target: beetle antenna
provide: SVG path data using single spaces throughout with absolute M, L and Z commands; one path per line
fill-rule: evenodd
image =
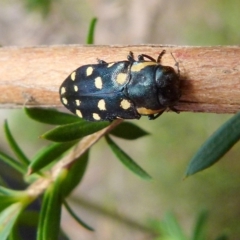
M 177 61 L 176 60 L 176 59 L 171 51 L 171 54 L 175 62 L 175 65 L 177 68 L 178 75 L 180 76 L 179 62 Z

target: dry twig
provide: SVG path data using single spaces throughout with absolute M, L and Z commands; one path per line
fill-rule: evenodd
M 75 45 L 68 46 L 54 46 L 30 47 L 22 48 L 12 47 L 0 48 L 0 107 L 17 107 L 22 105 L 27 102 L 27 105 L 50 107 L 60 107 L 61 105 L 59 98 L 58 89 L 63 80 L 74 70 L 80 66 L 86 64 L 96 63 L 96 58 L 104 59 L 106 61 L 117 61 L 126 59 L 127 54 L 131 51 L 136 55 L 143 53 L 156 57 L 164 48 L 168 53 L 164 55 L 162 63 L 165 65 L 175 66 L 175 62 L 170 53 L 172 53 L 179 63 L 182 79 L 181 83 L 182 93 L 181 101 L 177 107 L 181 111 L 211 112 L 220 113 L 233 113 L 239 111 L 240 107 L 240 46 L 208 47 L 183 47 L 155 45 L 121 46 L 99 46 L 93 45 L 89 46 Z

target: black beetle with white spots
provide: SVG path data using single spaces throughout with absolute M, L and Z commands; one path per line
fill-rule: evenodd
M 127 57 L 128 60 L 108 63 L 102 60 L 98 60 L 98 64 L 93 64 L 81 66 L 70 74 L 60 87 L 60 98 L 63 105 L 72 112 L 80 117 L 89 121 L 111 121 L 115 119 L 139 119 L 142 115 L 146 115 L 150 120 L 158 118 L 167 108 L 177 112 L 174 106 L 178 103 L 181 95 L 180 88 L 180 74 L 175 72 L 174 68 L 161 65 L 161 59 L 166 51 L 162 51 L 156 60 L 148 55 L 142 54 L 138 56 L 138 60 L 135 60 L 132 51 Z

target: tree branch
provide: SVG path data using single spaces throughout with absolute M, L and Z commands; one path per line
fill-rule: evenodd
M 58 92 L 59 86 L 70 73 L 81 65 L 96 63 L 96 58 L 102 59 L 108 62 L 114 61 L 125 60 L 130 50 L 136 55 L 143 53 L 156 58 L 163 49 L 167 51 L 162 60 L 163 65 L 175 66 L 175 62 L 170 53 L 172 53 L 179 63 L 182 81 L 181 82 L 182 95 L 181 100 L 176 108 L 182 111 L 213 112 L 220 113 L 234 113 L 240 110 L 240 46 L 210 47 L 183 47 L 155 45 L 121 46 L 116 45 L 112 46 L 101 46 L 91 45 L 87 46 L 77 45 L 71 45 L 69 46 L 54 46 L 30 47 L 22 48 L 12 47 L 0 48 L 0 107 L 19 107 L 25 104 L 33 106 L 56 107 L 60 107 L 61 105 Z

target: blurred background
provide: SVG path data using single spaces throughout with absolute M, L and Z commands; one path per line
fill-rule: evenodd
M 239 144 L 235 145 L 222 159 L 219 163 L 210 168 L 187 179 L 183 180 L 185 170 L 192 156 L 206 139 L 231 116 L 229 115 L 190 113 L 166 113 L 153 122 L 144 117 L 140 120 L 132 121 L 152 134 L 134 142 L 115 139 L 118 144 L 140 165 L 154 178 L 150 181 L 145 181 L 134 175 L 118 162 L 102 139 L 92 150 L 90 165 L 82 183 L 69 199 L 79 216 L 96 230 L 92 233 L 82 228 L 63 211 L 62 227 L 71 239 L 101 240 L 106 239 L 152 239 L 147 229 L 150 220 L 162 220 L 167 212 L 173 212 L 187 235 L 191 233 L 196 216 L 203 209 L 209 210 L 208 233 L 209 239 L 214 239 L 219 233 L 226 232 L 233 239 L 240 239 L 240 180 L 239 175 L 240 165 L 239 161 L 240 151 Z M 240 41 L 240 0 L 204 0 L 200 1 L 180 0 L 165 1 L 161 0 L 114 0 L 57 0 L 53 1 L 43 0 L 39 1 L 27 0 L 0 0 L 0 46 L 21 46 L 71 44 L 85 44 L 90 20 L 94 17 L 98 18 L 95 36 L 95 44 L 146 44 L 150 43 L 161 44 L 188 45 L 237 45 Z M 26 117 L 22 110 L 0 110 L 1 126 L 4 119 L 8 119 L 12 132 L 26 152 L 31 156 L 42 146 L 48 144 L 37 137 L 49 127 L 36 123 Z M 5 141 L 3 131 L 0 131 L 0 150 L 9 151 Z M 7 175 L 14 179 L 20 177 L 11 174 L 4 166 L 0 169 L 1 175 Z M 24 126 L 28 126 L 27 132 Z

